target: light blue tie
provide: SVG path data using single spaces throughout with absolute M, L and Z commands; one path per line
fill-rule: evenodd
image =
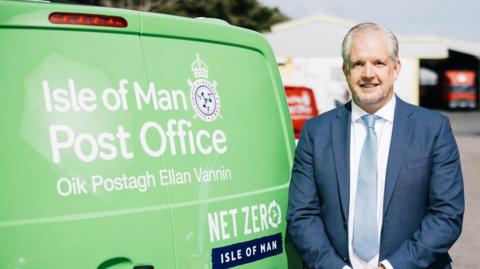
M 379 246 L 377 222 L 377 140 L 375 130 L 375 120 L 379 118 L 377 115 L 366 115 L 361 117 L 367 126 L 367 134 L 363 145 L 359 163 L 358 176 L 355 204 L 354 222 L 353 229 L 353 249 L 356 254 L 365 261 L 371 260 L 379 251 Z

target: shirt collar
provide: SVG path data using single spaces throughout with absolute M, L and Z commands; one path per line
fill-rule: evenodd
M 396 96 L 393 96 L 382 108 L 375 113 L 375 115 L 376 115 L 387 121 L 391 123 L 393 123 L 395 107 L 396 105 Z M 351 103 L 352 108 L 351 119 L 352 123 L 353 123 L 360 119 L 360 118 L 368 113 L 366 112 L 361 108 L 352 100 Z

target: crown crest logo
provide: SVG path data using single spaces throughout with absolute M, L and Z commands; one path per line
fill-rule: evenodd
M 191 64 L 191 68 L 195 77 L 195 81 L 187 80 L 191 90 L 190 95 L 191 103 L 196 115 L 193 117 L 200 117 L 203 121 L 211 122 L 215 120 L 219 117 L 221 117 L 220 112 L 220 98 L 216 90 L 217 82 L 208 80 L 208 67 L 206 63 L 200 59 L 198 52 L 196 58 Z
M 200 59 L 200 58 L 199 54 L 196 54 L 196 60 L 193 61 L 191 65 L 191 68 L 196 79 L 197 78 L 208 78 L 208 67 L 206 63 Z

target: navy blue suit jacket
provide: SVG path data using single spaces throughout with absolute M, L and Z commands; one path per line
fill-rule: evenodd
M 451 259 L 447 252 L 461 233 L 464 204 L 463 180 L 458 151 L 448 118 L 438 113 L 408 104 L 396 97 L 396 104 L 390 150 L 388 159 L 385 183 L 383 222 L 380 241 L 380 260 L 387 259 L 395 269 L 438 268 L 450 268 Z M 340 269 L 345 265 L 349 265 L 348 241 L 349 183 L 351 103 L 344 105 L 310 120 L 305 123 L 297 146 L 289 192 L 289 201 L 287 214 L 288 230 L 289 235 L 308 268 Z

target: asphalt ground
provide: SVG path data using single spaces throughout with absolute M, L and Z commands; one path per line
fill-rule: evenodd
M 459 239 L 450 251 L 453 261 L 453 269 L 473 269 L 480 268 L 479 256 L 480 252 L 480 112 L 476 111 L 462 111 L 458 112 L 444 111 L 439 112 L 447 115 L 450 119 L 460 152 L 462 170 L 464 178 L 465 196 L 465 202 L 466 204 L 462 234 Z

